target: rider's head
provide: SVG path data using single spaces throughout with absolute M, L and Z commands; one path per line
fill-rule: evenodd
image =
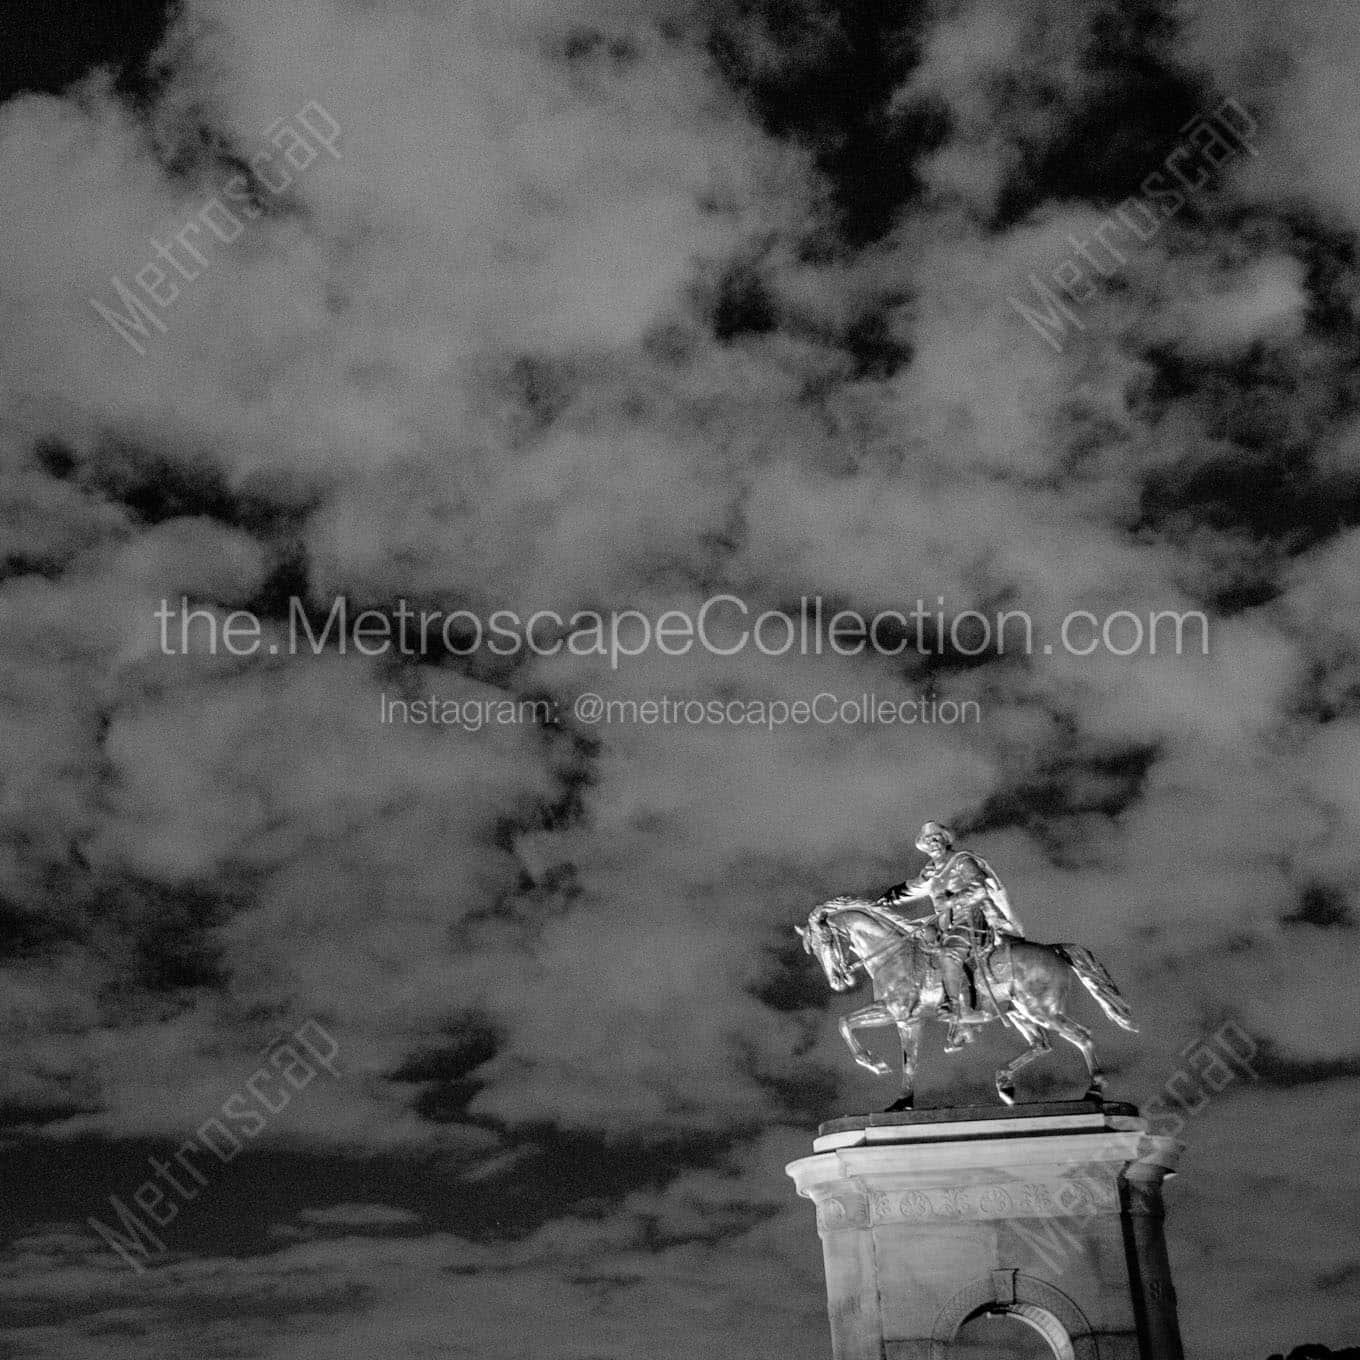
M 922 826 L 915 843 L 917 849 L 924 853 L 932 856 L 945 853 L 951 848 L 955 839 L 949 828 L 933 821 L 928 821 Z

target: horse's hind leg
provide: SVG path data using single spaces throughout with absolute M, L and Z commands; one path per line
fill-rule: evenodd
M 874 1057 L 855 1037 L 855 1029 L 894 1024 L 894 1018 L 883 1003 L 875 1003 L 856 1011 L 842 1016 L 839 1022 L 839 1029 L 857 1064 L 880 1076 L 888 1076 L 891 1070 L 887 1063 Z
M 1049 1027 L 1061 1037 L 1079 1049 L 1087 1067 L 1090 1085 L 1084 1098 L 1098 1100 L 1103 1098 L 1106 1082 L 1096 1057 L 1090 1031 L 1060 1012 L 1049 1018 Z
M 998 1094 L 1007 1105 L 1014 1104 L 1015 1093 L 1014 1078 L 1018 1071 L 1051 1050 L 1051 1045 L 1041 1026 L 1013 1010 L 1009 1017 L 1017 1031 L 1029 1046 L 1005 1067 L 997 1071 L 995 1079 Z

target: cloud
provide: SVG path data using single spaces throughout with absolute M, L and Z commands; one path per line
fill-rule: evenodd
M 340 1204 L 321 1209 L 304 1210 L 297 1215 L 301 1222 L 318 1226 L 363 1229 L 414 1225 L 420 1221 L 416 1214 L 390 1206 L 377 1204 Z
M 137 1276 L 123 1267 L 103 1271 L 92 1252 L 79 1252 L 79 1240 L 52 1230 L 19 1243 L 17 1260 L 0 1279 L 10 1318 L 5 1339 L 41 1356 L 60 1342 L 70 1355 L 136 1356 L 187 1343 L 208 1356 L 231 1344 L 266 1356 L 365 1355 L 381 1344 L 409 1352 L 421 1346 L 492 1356 L 522 1355 L 528 1349 L 571 1355 L 623 1355 L 634 1345 L 639 1316 L 654 1314 L 652 1347 L 658 1355 L 678 1357 L 735 1335 L 753 1356 L 814 1355 L 824 1350 L 820 1271 L 809 1206 L 797 1200 L 780 1167 L 803 1142 L 799 1135 L 777 1130 L 762 1138 L 755 1156 L 738 1158 L 719 1170 L 687 1173 L 663 1193 L 639 1193 L 607 1220 L 565 1217 L 516 1244 L 484 1245 L 446 1234 L 329 1237 L 251 1257 L 184 1260 Z M 341 1206 L 326 1213 L 326 1227 L 371 1227 L 374 1206 Z M 190 1316 L 198 1339 L 189 1340 Z

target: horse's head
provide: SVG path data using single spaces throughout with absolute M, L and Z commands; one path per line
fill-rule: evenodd
M 794 927 L 802 941 L 805 951 L 817 958 L 822 967 L 830 987 L 836 991 L 848 991 L 853 984 L 853 970 L 847 958 L 843 937 L 827 919 L 838 903 L 834 900 L 814 908 L 809 915 L 806 925 Z

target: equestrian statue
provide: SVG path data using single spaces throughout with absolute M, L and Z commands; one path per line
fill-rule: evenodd
M 902 1047 L 901 1093 L 891 1110 L 912 1109 L 921 1027 L 930 1014 L 948 1024 L 945 1052 L 956 1052 L 974 1039 L 980 1026 L 999 1019 L 1014 1029 L 1028 1047 L 995 1075 L 1000 1099 L 1013 1105 L 1015 1073 L 1050 1050 L 1049 1034 L 1056 1034 L 1080 1050 L 1089 1073 L 1088 1099 L 1102 1099 L 1105 1083 L 1088 1030 L 1066 1015 L 1072 977 L 1078 979 L 1113 1023 L 1134 1032 L 1131 1013 L 1110 975 L 1088 950 L 1075 944 L 1041 944 L 1026 939 L 1003 885 L 983 858 L 957 846 L 948 827 L 929 820 L 921 829 L 915 845 L 928 859 L 920 874 L 873 899 L 842 895 L 814 908 L 798 931 L 806 950 L 817 958 L 833 990 L 849 991 L 861 970 L 873 984 L 874 1003 L 840 1018 L 840 1030 L 856 1062 L 880 1076 L 892 1070 L 858 1042 L 858 1029 L 895 1025 Z M 913 919 L 900 909 L 915 900 L 930 900 L 931 914 Z

